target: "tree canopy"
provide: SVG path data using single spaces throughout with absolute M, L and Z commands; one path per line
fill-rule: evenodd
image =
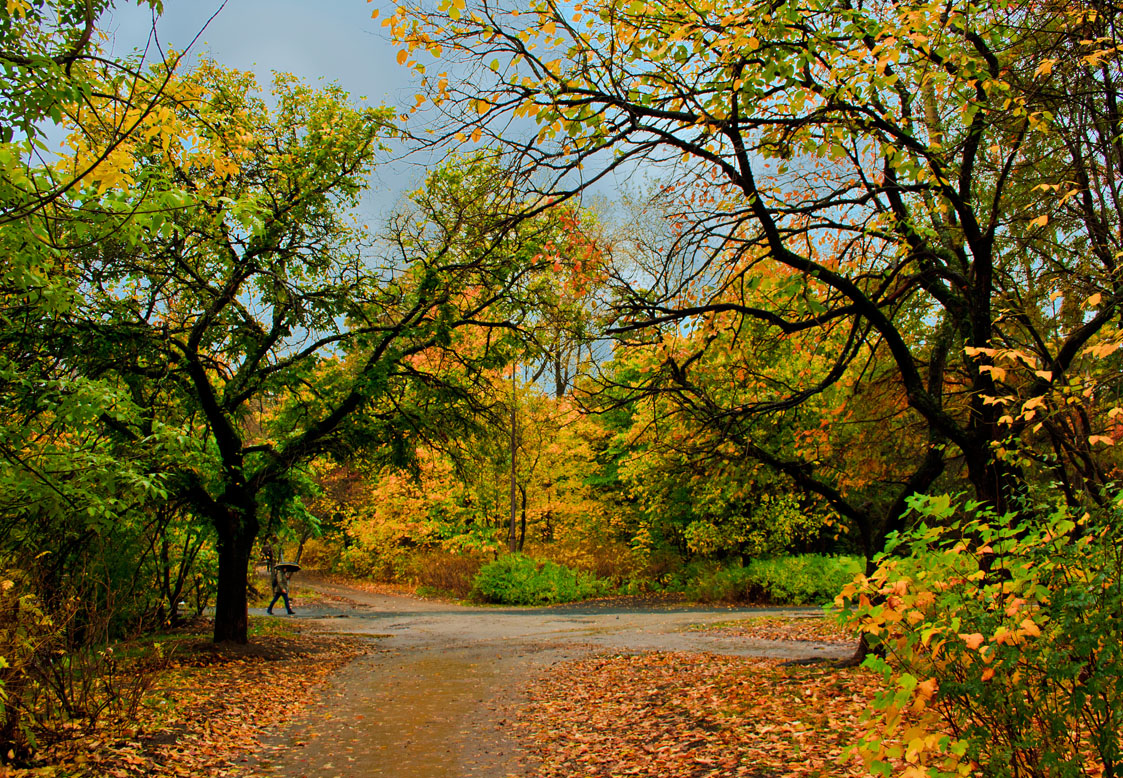
M 682 404 L 750 455 L 779 470 L 876 535 L 900 524 L 908 495 L 932 487 L 949 466 L 963 471 L 978 497 L 1004 510 L 1024 484 L 1025 462 L 1036 459 L 1074 502 L 1096 498 L 1105 470 L 1097 450 L 1106 416 L 1086 413 L 1089 402 L 1112 404 L 1110 354 L 1117 346 L 1119 209 L 1114 184 L 1119 144 L 1115 8 L 1094 3 L 1063 7 L 1011 2 L 824 5 L 797 0 L 781 3 L 554 4 L 443 3 L 435 10 L 403 1 L 386 22 L 402 46 L 402 59 L 424 73 L 449 65 L 427 79 L 428 95 L 444 118 L 439 142 L 474 133 L 510 147 L 547 178 L 542 187 L 556 195 L 581 191 L 611 171 L 643 163 L 665 173 L 664 205 L 672 229 L 652 250 L 661 259 L 654 274 L 617 273 L 616 334 L 660 344 L 663 367 L 639 389 L 674 392 Z M 919 435 L 901 436 L 900 470 L 891 498 L 873 506 L 823 471 L 817 457 L 762 443 L 755 422 L 840 393 L 879 391 L 858 386 L 887 381 L 900 398 L 895 426 L 920 426 Z M 706 364 L 729 358 L 729 342 L 756 334 L 793 344 L 803 369 L 786 381 L 748 349 L 741 369 L 767 378 L 729 393 L 706 381 Z M 1076 384 L 1086 399 L 1070 402 Z M 1020 441 L 1017 456 L 1004 441 Z

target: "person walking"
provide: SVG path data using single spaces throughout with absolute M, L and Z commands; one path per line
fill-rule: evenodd
M 291 615 L 295 613 L 291 606 L 288 592 L 289 584 L 289 580 L 293 571 L 293 567 L 289 565 L 279 564 L 272 567 L 271 576 L 271 582 L 273 594 L 273 599 L 266 610 L 269 615 L 273 615 L 273 608 L 279 599 L 283 598 L 287 613 Z

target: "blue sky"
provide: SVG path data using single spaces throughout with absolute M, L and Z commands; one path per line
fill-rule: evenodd
M 381 22 L 394 9 L 390 0 L 258 0 L 228 0 L 223 8 L 221 0 L 165 0 L 165 10 L 155 26 L 162 47 L 182 50 L 199 34 L 199 39 L 191 51 L 197 56 L 206 54 L 225 66 L 254 72 L 263 86 L 268 87 L 272 70 L 292 73 L 313 84 L 320 79 L 337 82 L 357 100 L 364 97 L 371 105 L 410 106 L 419 89 L 412 70 L 396 64 L 397 52 Z M 374 177 L 358 215 L 376 229 L 404 194 L 423 181 L 425 159 L 414 158 L 385 164 Z M 132 0 L 117 0 L 117 7 L 100 21 L 102 29 L 110 35 L 109 48 L 115 55 L 125 55 L 146 45 L 152 24 L 151 11 Z M 625 170 L 593 188 L 594 192 L 612 198 L 620 186 L 634 186 L 645 178 L 641 173 L 630 183 Z M 417 115 L 411 123 L 416 129 L 424 114 Z M 380 12 L 378 19 L 371 16 L 376 7 Z
M 208 55 L 227 66 L 254 71 L 267 83 L 271 70 L 289 71 L 311 82 L 321 78 L 338 82 L 356 97 L 364 96 L 376 103 L 402 101 L 409 71 L 396 65 L 394 49 L 384 33 L 380 19 L 370 18 L 377 5 L 358 0 L 229 0 L 206 29 L 193 51 Z M 164 13 L 157 21 L 156 30 L 162 45 L 183 49 L 222 5 L 216 0 L 167 0 Z M 109 33 L 115 53 L 122 54 L 144 45 L 151 27 L 151 12 L 125 0 L 119 0 L 117 8 L 103 22 L 103 29 Z
M 309 82 L 337 82 L 357 100 L 364 97 L 369 104 L 408 105 L 418 89 L 410 83 L 411 71 L 396 64 L 396 52 L 380 22 L 388 13 L 384 6 L 378 19 L 370 17 L 377 5 L 359 0 L 228 0 L 224 8 L 219 0 L 165 0 L 165 12 L 156 22 L 156 31 L 161 47 L 182 50 L 203 30 L 192 51 L 195 56 L 206 55 L 225 66 L 254 72 L 263 86 L 268 87 L 271 71 L 290 72 Z M 152 27 L 152 11 L 127 0 L 118 0 L 117 7 L 100 21 L 102 29 L 110 36 L 108 46 L 115 55 L 125 55 L 145 46 Z M 372 226 L 397 203 L 402 193 L 420 182 L 423 174 L 419 163 L 387 164 L 373 180 L 361 214 Z M 207 20 L 218 11 L 209 26 Z

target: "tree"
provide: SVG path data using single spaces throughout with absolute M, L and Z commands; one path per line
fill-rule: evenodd
M 1026 466 L 1060 482 L 1069 501 L 1096 500 L 1105 468 L 1096 450 L 1107 416 L 1074 412 L 1063 391 L 1079 374 L 1102 386 L 1112 373 L 1098 356 L 1117 348 L 1119 226 L 1118 8 L 1095 1 L 1067 7 L 1007 2 L 819 5 L 813 2 L 625 4 L 606 0 L 569 7 L 539 0 L 526 5 L 444 2 L 434 11 L 403 1 L 388 22 L 409 64 L 424 72 L 429 56 L 450 62 L 449 73 L 426 82 L 443 118 L 437 138 L 471 133 L 504 141 L 539 172 L 543 189 L 562 201 L 613 171 L 642 164 L 665 172 L 678 219 L 653 274 L 619 274 L 616 332 L 658 342 L 664 334 L 756 328 L 803 342 L 815 358 L 799 381 L 722 401 L 693 381 L 705 355 L 729 342 L 701 335 L 679 353 L 668 353 L 651 391 L 672 391 L 742 443 L 742 449 L 827 500 L 845 517 L 883 533 L 900 526 L 909 494 L 930 488 L 949 465 L 963 472 L 978 498 L 1003 512 L 1025 485 Z M 821 475 L 817 461 L 758 444 L 750 429 L 753 419 L 814 401 L 844 381 L 860 386 L 870 359 L 882 366 L 921 428 L 921 444 L 906 456 L 903 479 L 877 516 Z
M 347 218 L 390 128 L 387 110 L 352 108 L 337 86 L 313 90 L 288 76 L 277 75 L 272 110 L 259 98 L 253 77 L 204 62 L 195 72 L 168 85 L 147 132 L 123 149 L 119 165 L 85 180 L 79 201 L 95 231 L 109 218 L 119 227 L 115 239 L 86 244 L 75 228 L 71 259 L 79 269 L 86 304 L 53 335 L 68 343 L 68 368 L 117 381 L 144 411 L 135 422 L 103 421 L 116 435 L 142 449 L 153 433 L 169 429 L 191 444 L 188 455 L 155 456 L 152 467 L 166 474 L 171 494 L 214 527 L 219 557 L 214 640 L 246 642 L 247 571 L 265 500 L 296 492 L 285 488 L 295 467 L 315 456 L 365 446 L 399 446 L 408 434 L 412 416 L 402 412 L 402 400 L 439 403 L 446 386 L 425 371 L 414 358 L 449 345 L 451 333 L 464 326 L 505 327 L 489 315 L 522 269 L 517 258 L 493 249 L 503 238 L 504 195 L 482 188 L 444 223 L 408 216 L 397 221 L 379 259 L 370 255 L 371 240 Z M 81 139 L 71 163 L 78 167 L 99 148 Z

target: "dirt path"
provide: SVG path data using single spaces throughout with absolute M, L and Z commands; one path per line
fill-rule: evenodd
M 258 775 L 294 778 L 364 778 L 389 775 L 398 778 L 500 778 L 529 775 L 532 769 L 510 735 L 508 717 L 515 715 L 528 682 L 560 663 L 596 652 L 689 651 L 796 659 L 844 657 L 851 649 L 830 644 L 729 638 L 686 631 L 689 626 L 773 613 L 793 614 L 792 610 L 701 608 L 677 606 L 611 607 L 581 606 L 520 609 L 467 607 L 368 592 L 336 584 L 306 580 L 301 587 L 314 589 L 326 598 L 307 609 L 298 606 L 298 618 L 326 631 L 370 635 L 377 640 L 375 651 L 353 663 L 335 678 L 317 702 L 283 727 L 266 743 L 268 755 L 257 768 Z

